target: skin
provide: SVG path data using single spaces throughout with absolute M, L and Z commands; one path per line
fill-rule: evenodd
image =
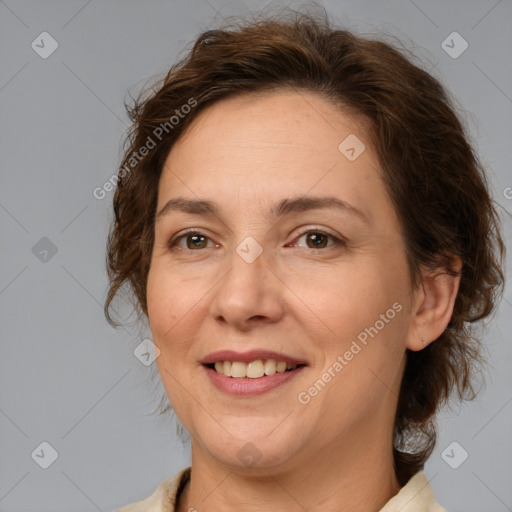
M 378 172 L 380 164 L 369 143 L 363 119 L 348 114 L 313 92 L 283 90 L 278 92 L 251 94 L 220 100 L 200 113 L 167 157 L 159 185 L 157 212 L 173 197 L 214 201 L 220 209 L 221 217 L 174 211 L 156 220 L 153 252 L 147 286 L 148 316 L 153 338 L 161 353 L 156 360 L 164 387 L 178 417 L 192 437 L 192 479 L 179 500 L 178 511 L 201 510 L 378 511 L 400 488 L 393 469 L 392 436 L 399 387 L 404 368 L 406 348 L 418 351 L 441 334 L 450 320 L 459 279 L 426 273 L 417 289 L 411 286 L 400 222 Z M 224 394 L 212 385 L 199 361 L 211 352 L 223 349 L 237 350 L 270 349 L 304 359 L 309 365 L 294 379 L 262 395 L 245 399 Z M 298 394 L 308 390 L 350 347 L 358 334 L 374 324 L 396 302 L 402 308 L 326 386 L 305 405 L 298 401 Z M 270 207 L 286 197 L 307 196 L 335 196 L 361 212 L 365 219 L 350 209 L 321 208 L 271 219 L 266 215 Z M 355 134 L 367 147 L 355 161 L 349 161 L 337 147 L 350 134 Z M 235 249 L 248 235 L 256 240 L 264 252 L 250 264 Z M 249 468 L 236 454 L 251 442 L 261 458 Z M 190 227 L 206 237 L 198 245 L 185 236 L 172 248 L 169 241 Z M 319 232 L 325 234 L 318 249 L 310 238 Z M 345 241 L 338 244 L 328 234 Z

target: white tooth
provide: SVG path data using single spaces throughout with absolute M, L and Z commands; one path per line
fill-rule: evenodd
M 270 359 L 268 360 L 266 360 L 264 366 L 264 371 L 265 375 L 272 375 L 276 373 L 276 363 L 274 360 Z
M 261 360 L 257 360 L 249 363 L 247 367 L 247 377 L 250 378 L 258 378 L 263 377 L 265 373 L 264 370 L 263 361 Z
M 243 378 L 247 376 L 247 364 L 243 362 L 232 362 L 231 369 L 231 376 L 237 378 Z
M 215 369 L 219 374 L 236 378 L 260 378 L 266 375 L 270 376 L 276 373 L 282 373 L 288 370 L 292 370 L 296 368 L 297 364 L 288 364 L 284 361 L 277 362 L 271 359 L 266 360 L 256 360 L 247 364 L 243 362 L 219 361 L 214 364 Z

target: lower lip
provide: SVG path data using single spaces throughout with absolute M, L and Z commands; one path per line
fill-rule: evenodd
M 305 367 L 301 366 L 293 370 L 262 377 L 260 378 L 237 378 L 227 377 L 206 366 L 202 366 L 206 371 L 208 376 L 217 389 L 231 395 L 240 396 L 256 396 L 267 392 L 289 381 L 302 372 Z

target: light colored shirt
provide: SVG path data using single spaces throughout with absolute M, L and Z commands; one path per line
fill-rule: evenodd
M 410 479 L 404 487 L 381 508 L 380 512 L 446 512 L 446 510 L 436 503 L 432 489 L 423 471 L 420 471 Z M 149 497 L 141 501 L 136 502 L 117 510 L 116 512 L 176 512 L 176 504 L 179 493 L 184 487 L 190 476 L 190 466 L 173 477 L 163 481 Z

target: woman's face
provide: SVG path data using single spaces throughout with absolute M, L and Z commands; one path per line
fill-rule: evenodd
M 193 452 L 230 466 L 285 467 L 335 453 L 347 453 L 384 435 L 391 450 L 391 435 L 407 340 L 413 335 L 410 282 L 400 224 L 378 172 L 379 163 L 368 142 L 361 120 L 349 116 L 315 93 L 282 91 L 273 93 L 246 95 L 219 101 L 203 111 L 169 153 L 159 184 L 155 240 L 147 288 L 149 322 L 154 341 L 161 353 L 156 362 L 172 407 L 192 437 Z M 284 363 L 298 367 L 282 373 Z

